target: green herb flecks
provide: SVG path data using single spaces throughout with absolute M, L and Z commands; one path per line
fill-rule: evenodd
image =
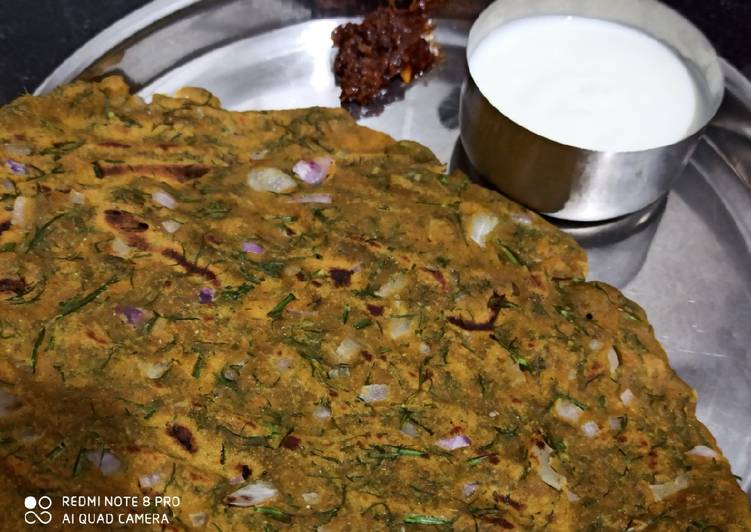
M 98 374 L 102 374 L 106 369 L 117 350 L 116 347 L 109 350 L 105 359 L 94 371 Z
M 510 247 L 503 243 L 497 240 L 496 244 L 498 248 L 499 252 L 499 257 L 512 264 L 519 266 L 524 266 L 525 264 L 521 259 L 517 253 L 513 251 Z
M 143 126 L 136 120 L 120 113 L 115 112 L 110 110 L 107 114 L 108 119 L 117 118 L 121 122 L 128 128 L 137 127 L 139 128 Z
M 158 410 L 162 405 L 162 401 L 157 399 L 141 407 L 143 412 L 143 419 L 146 420 L 150 419 Z
M 195 321 L 200 319 L 200 318 L 192 316 L 170 315 L 159 315 L 159 317 L 164 319 L 168 321 L 174 321 L 172 322 L 181 321 Z
M 75 460 L 73 467 L 72 476 L 77 477 L 83 470 L 85 463 L 84 459 L 87 451 L 84 447 L 80 448 Z
M 476 376 L 476 381 L 479 387 L 481 392 L 481 396 L 484 398 L 488 392 L 493 383 L 492 380 L 488 379 L 482 372 L 478 372 Z
M 256 269 L 274 278 L 281 278 L 281 273 L 286 265 L 284 261 L 269 260 L 271 261 L 256 262 L 251 262 L 251 265 Z
M 466 461 L 467 464 L 472 466 L 480 463 L 486 460 L 493 460 L 498 456 L 497 453 L 487 453 L 468 458 Z
M 565 319 L 570 322 L 576 324 L 576 319 L 572 311 L 568 307 L 562 306 L 555 306 L 556 311 Z
M 337 505 L 327 510 L 316 513 L 320 520 L 318 525 L 322 525 L 326 524 L 334 518 L 340 512 L 346 501 L 346 485 L 342 485 L 341 490 L 341 496 L 340 500 Z
M 48 452 L 46 456 L 47 460 L 53 460 L 63 453 L 66 448 L 66 445 L 64 441 L 62 441 Z
M 290 523 L 293 516 L 277 508 L 264 506 L 255 507 L 255 511 L 262 514 L 266 515 L 278 521 L 285 523 Z
M 369 319 L 365 318 L 365 319 L 358 320 L 357 322 L 353 323 L 352 327 L 357 330 L 365 329 L 366 328 L 373 324 L 373 321 Z
M 522 369 L 530 369 L 531 365 L 529 361 L 518 353 L 518 343 L 516 339 L 509 339 L 505 332 L 497 329 L 496 332 L 490 337 L 494 340 L 502 347 L 506 350 L 514 362 Z
M 44 149 L 40 151 L 40 155 L 52 155 L 54 160 L 58 160 L 63 155 L 76 149 L 83 145 L 85 143 L 82 141 L 64 141 L 55 143 L 50 147 Z
M 378 298 L 375 292 L 378 291 L 379 287 L 373 284 L 369 283 L 366 287 L 362 289 L 353 291 L 353 294 L 357 297 L 365 299 L 370 298 Z
M 434 435 L 434 431 L 419 420 L 416 416 L 416 412 L 413 411 L 403 406 L 399 410 L 401 423 L 409 422 L 425 431 L 430 435 Z
M 201 377 L 203 367 L 205 362 L 204 359 L 203 354 L 199 352 L 197 355 L 196 360 L 193 366 L 191 374 L 194 379 L 197 379 Z
M 93 161 L 91 164 L 94 174 L 96 178 L 101 179 L 104 177 L 104 173 L 103 169 L 101 165 L 98 161 Z
M 348 322 L 350 311 L 350 307 L 349 305 L 345 305 L 342 311 L 341 317 L 341 321 L 344 325 Z
M 582 410 L 587 410 L 588 408 L 586 404 L 575 398 L 567 394 L 563 393 L 556 393 L 556 399 L 562 399 L 570 402 Z
M 197 210 L 195 214 L 198 218 L 219 219 L 224 219 L 232 212 L 232 206 L 222 201 L 214 201 Z
M 281 318 L 282 313 L 289 303 L 298 299 L 291 293 L 289 293 L 277 303 L 275 307 L 267 313 L 267 316 L 275 320 Z
M 33 248 L 39 244 L 44 238 L 49 228 L 53 223 L 69 213 L 63 212 L 54 216 L 49 220 L 42 225 L 37 228 L 34 234 L 27 244 L 26 248 L 26 252 L 29 252 Z
M 238 433 L 224 425 L 217 425 L 217 430 L 224 432 L 239 440 L 247 447 L 256 447 L 267 446 L 272 435 L 245 435 Z
M 129 187 L 121 187 L 114 189 L 111 193 L 111 197 L 113 201 L 143 206 L 148 200 L 149 196 L 144 192 L 138 189 Z
M 452 519 L 436 516 L 425 515 L 417 514 L 407 514 L 402 519 L 405 524 L 428 525 L 450 525 L 454 522 Z
M 394 445 L 372 445 L 367 452 L 368 457 L 379 460 L 390 459 L 395 459 L 399 457 L 423 457 L 429 454 L 425 451 L 412 448 Z
M 225 301 L 238 301 L 244 298 L 254 287 L 254 285 L 247 283 L 241 283 L 243 284 L 234 287 L 232 286 L 228 286 L 223 288 L 219 296 L 219 299 Z
M 91 292 L 80 297 L 75 297 L 62 301 L 58 305 L 58 317 L 62 318 L 79 310 L 96 299 L 113 284 L 118 281 L 117 277 L 113 277 Z
M 37 334 L 32 347 L 30 364 L 33 372 L 35 374 L 37 365 L 39 349 L 45 337 L 46 333 L 46 328 L 42 327 Z

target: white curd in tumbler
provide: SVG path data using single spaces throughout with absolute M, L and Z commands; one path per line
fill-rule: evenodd
M 518 124 L 540 135 L 563 144 L 599 151 L 636 151 L 673 144 L 699 130 L 701 95 L 693 77 L 684 63 L 670 48 L 647 34 L 626 26 L 598 19 L 564 16 L 538 16 L 514 20 L 494 29 L 480 41 L 469 57 L 470 72 L 482 94 L 503 114 Z

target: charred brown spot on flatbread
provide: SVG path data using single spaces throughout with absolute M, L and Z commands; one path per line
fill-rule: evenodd
M 132 213 L 123 210 L 111 209 L 105 210 L 105 218 L 108 224 L 117 230 L 129 233 L 138 233 L 147 231 L 149 229 L 149 225 Z
M 195 453 L 197 450 L 197 446 L 193 434 L 187 427 L 177 424 L 172 424 L 167 426 L 167 434 L 171 437 L 185 450 L 190 453 Z
M 210 166 L 201 164 L 127 164 L 123 163 L 111 164 L 100 163 L 100 171 L 103 177 L 109 177 L 127 174 L 143 174 L 160 176 L 172 178 L 180 182 L 184 182 L 200 178 L 210 171 Z

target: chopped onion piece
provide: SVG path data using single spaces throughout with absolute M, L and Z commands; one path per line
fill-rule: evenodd
M 350 375 L 349 367 L 345 365 L 341 365 L 336 367 L 329 370 L 328 375 L 331 379 L 344 378 Z
M 411 333 L 413 322 L 412 318 L 406 317 L 399 317 L 397 318 L 391 318 L 387 326 L 386 331 L 390 338 L 396 340 L 401 338 Z
M 21 431 L 19 440 L 25 444 L 29 444 L 33 443 L 41 438 L 44 435 L 35 431 L 30 427 L 24 427 Z
M 407 421 L 403 423 L 400 430 L 402 434 L 413 438 L 418 436 L 417 427 L 412 423 Z
M 446 450 L 451 451 L 462 448 L 468 447 L 472 444 L 470 438 L 462 434 L 459 434 L 451 436 L 436 441 L 436 445 Z
M 569 502 L 575 502 L 579 501 L 579 496 L 573 492 L 569 490 L 566 490 L 566 495 Z
M 612 416 L 608 418 L 608 424 L 611 430 L 617 431 L 622 429 L 622 419 L 619 417 Z
M 406 274 L 398 273 L 391 276 L 375 293 L 378 297 L 387 298 L 399 293 L 407 284 L 408 280 Z
M 318 318 L 318 310 L 307 310 L 295 308 L 290 308 L 287 312 L 296 316 L 299 316 L 303 318 Z
M 22 144 L 7 143 L 3 145 L 3 149 L 9 154 L 15 156 L 27 156 L 32 153 L 32 149 L 30 146 Z
M 688 477 L 684 474 L 680 474 L 673 480 L 665 483 L 649 485 L 649 487 L 652 493 L 654 500 L 658 502 L 688 487 L 689 485 Z
M 590 350 L 595 352 L 600 350 L 603 346 L 603 342 L 597 339 L 591 339 L 589 343 L 589 348 Z
M 297 183 L 294 179 L 284 172 L 276 168 L 270 167 L 264 167 L 260 168 L 255 168 L 250 171 L 247 176 L 247 185 L 253 189 L 260 192 L 271 192 L 281 194 L 289 193 L 297 188 Z
M 355 356 L 359 354 L 362 348 L 362 345 L 351 337 L 343 339 L 335 351 L 337 362 L 342 363 L 349 363 Z
M 166 192 L 160 190 L 152 194 L 152 198 L 155 202 L 164 207 L 173 210 L 177 205 L 177 203 L 173 196 Z
M 633 393 L 632 393 L 630 389 L 625 389 L 620 395 L 620 399 L 622 403 L 626 406 L 629 406 L 633 401 L 635 397 Z
M 512 220 L 519 224 L 524 225 L 530 225 L 532 222 L 531 218 L 525 214 L 517 213 L 513 213 L 511 216 Z
M 6 160 L 6 165 L 10 170 L 11 172 L 17 175 L 26 175 L 27 171 L 26 165 L 20 162 L 10 159 Z
M 485 247 L 487 237 L 498 224 L 498 218 L 493 214 L 480 212 L 471 216 L 467 225 L 469 238 L 482 247 Z
M 573 423 L 577 423 L 583 411 L 582 409 L 569 400 L 558 398 L 555 403 L 555 412 L 558 417 L 566 421 Z
M 121 463 L 119 459 L 113 454 L 109 452 L 103 452 L 102 459 L 99 467 L 103 475 L 108 476 L 112 475 L 120 469 Z
M 464 498 L 468 498 L 470 497 L 475 493 L 479 486 L 479 484 L 475 482 L 471 482 L 473 483 L 468 483 L 463 486 L 463 490 L 462 490 Z
M 0 390 L 0 416 L 4 416 L 15 410 L 17 410 L 20 406 L 20 402 L 18 398 L 8 393 L 3 390 Z
M 151 488 L 158 484 L 161 480 L 161 476 L 157 473 L 152 473 L 154 474 L 150 474 L 139 476 L 138 480 L 139 486 L 143 489 Z
M 114 311 L 117 317 L 123 322 L 136 328 L 140 328 L 150 321 L 154 316 L 153 312 L 146 309 L 124 305 L 117 305 Z
M 332 198 L 330 194 L 306 194 L 296 196 L 289 199 L 289 203 L 305 203 L 328 204 L 332 204 Z
M 242 251 L 246 253 L 257 254 L 262 254 L 264 251 L 262 247 L 258 244 L 254 242 L 243 242 L 242 247 Z
M 718 457 L 718 453 L 709 447 L 703 445 L 699 445 L 686 452 L 687 455 L 714 459 Z
M 167 373 L 171 366 L 171 362 L 157 362 L 149 366 L 146 373 L 148 378 L 154 380 L 159 379 Z
M 120 258 L 127 259 L 131 257 L 134 252 L 134 248 L 129 246 L 118 237 L 115 237 L 110 245 L 111 254 Z
M 228 381 L 233 382 L 237 380 L 240 376 L 238 371 L 235 367 L 227 366 L 222 369 L 222 376 Z
M 311 505 L 318 503 L 320 500 L 320 496 L 315 492 L 309 492 L 301 494 L 303 499 L 306 504 Z
M 179 230 L 182 225 L 181 223 L 174 220 L 164 220 L 161 225 L 164 229 L 168 233 L 172 234 Z
M 607 354 L 608 361 L 611 375 L 614 375 L 619 367 L 620 364 L 619 357 L 616 351 L 613 347 L 610 347 Z
M 286 372 L 291 367 L 292 363 L 292 361 L 288 358 L 280 358 L 276 363 L 276 368 L 282 372 Z
M 257 505 L 273 498 L 278 494 L 277 490 L 271 483 L 260 481 L 245 486 L 225 497 L 224 502 L 229 505 L 241 507 L 247 507 Z
M 197 513 L 190 513 L 189 518 L 193 527 L 200 527 L 205 526 L 208 521 L 207 514 L 204 512 L 199 512 Z
M 104 476 L 110 476 L 119 470 L 121 466 L 120 460 L 113 454 L 110 452 L 99 449 L 94 451 L 90 451 L 86 453 L 86 458 L 93 464 L 98 467 Z
M 330 409 L 325 406 L 319 405 L 314 409 L 313 414 L 314 417 L 320 420 L 324 420 L 330 418 L 332 413 Z
M 296 163 L 293 168 L 293 172 L 303 181 L 309 184 L 317 185 L 323 182 L 328 175 L 333 161 L 331 157 L 326 156 L 316 158 L 312 160 L 301 160 Z
M 199 292 L 199 303 L 204 304 L 208 304 L 213 302 L 216 294 L 216 290 L 211 287 L 202 287 Z
M 419 345 L 418 346 L 419 353 L 426 356 L 430 354 L 431 352 L 430 346 L 426 343 L 421 341 Z
M 21 196 L 17 196 L 14 201 L 11 219 L 11 224 L 18 227 L 23 228 L 28 226 L 30 210 L 31 210 L 31 199 Z
M 370 384 L 362 386 L 358 397 L 368 404 L 386 400 L 389 395 L 389 386 L 385 384 Z
M 537 472 L 543 482 L 557 490 L 560 491 L 566 487 L 567 483 L 566 477 L 553 470 L 550 464 L 550 457 L 554 450 L 544 443 L 542 449 L 534 443 L 531 449 L 531 453 L 537 463 Z
M 584 423 L 581 427 L 582 432 L 590 439 L 595 438 L 599 430 L 598 424 L 593 421 L 589 421 Z
M 71 203 L 75 205 L 81 205 L 85 203 L 85 195 L 82 193 L 75 190 L 71 190 L 69 193 L 69 198 Z
M 15 187 L 14 183 L 10 180 L 5 178 L 2 182 L 2 187 L 7 191 L 11 192 L 15 191 Z

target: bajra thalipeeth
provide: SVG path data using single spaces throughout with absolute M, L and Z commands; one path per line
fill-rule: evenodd
M 749 530 L 748 502 L 711 434 L 695 417 L 695 393 L 674 374 L 642 310 L 608 285 L 584 281 L 587 257 L 575 242 L 536 215 L 458 174 L 448 175 L 429 149 L 359 126 L 343 110 L 318 108 L 267 112 L 227 112 L 210 93 L 194 88 L 145 104 L 117 77 L 94 84 L 75 83 L 42 97 L 24 96 L 0 110 L 0 492 L 3 529 L 20 529 L 25 495 L 50 496 L 53 530 L 109 513 L 117 522 L 147 529 L 268 530 Z M 129 508 L 72 504 L 80 496 L 139 496 Z M 172 497 L 172 506 L 154 504 L 155 496 Z

